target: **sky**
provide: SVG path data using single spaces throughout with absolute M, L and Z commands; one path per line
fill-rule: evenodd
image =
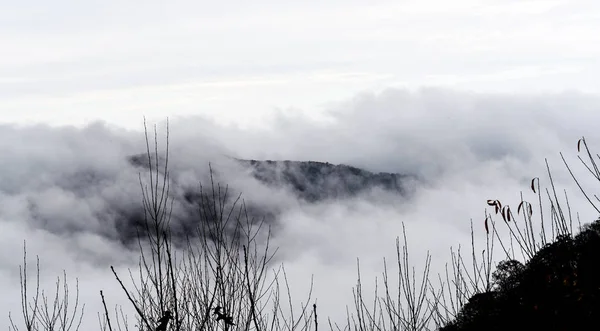
M 0 44 L 7 45 L 0 54 L 0 172 L 0 288 L 5 294 L 0 301 L 0 311 L 19 313 L 18 269 L 24 239 L 30 256 L 41 255 L 43 285 L 49 288 L 65 268 L 70 278 L 78 277 L 86 307 L 85 329 L 94 329 L 100 305 L 98 291 L 103 288 L 112 303 L 127 303 L 107 266 L 112 264 L 123 270 L 135 263 L 136 253 L 125 250 L 109 236 L 118 230 L 119 212 L 140 205 L 139 173 L 125 159 L 144 150 L 143 117 L 159 126 L 159 137 L 164 137 L 164 119 L 170 118 L 172 166 L 180 182 L 196 183 L 205 178 L 209 161 L 226 170 L 227 182 L 241 189 L 249 200 L 285 210 L 278 220 L 282 226 L 274 240 L 297 293 L 304 293 L 311 275 L 315 275 L 315 292 L 323 315 L 338 319 L 352 299 L 351 287 L 356 283 L 356 258 L 360 258 L 367 282 L 380 272 L 383 256 L 393 257 L 395 241 L 405 223 L 416 265 L 429 249 L 435 273 L 449 260 L 449 246 L 468 245 L 472 219 L 478 244 L 484 240 L 483 222 L 487 198 L 517 206 L 522 191 L 526 200 L 535 198 L 528 187 L 533 177 L 540 177 L 542 186 L 548 185 L 544 161 L 547 157 L 558 187 L 568 191 L 572 207 L 586 223 L 599 216 L 579 192 L 557 153 L 562 152 L 589 190 L 596 184 L 577 161 L 577 140 L 583 136 L 597 151 L 600 97 L 595 78 L 600 74 L 598 36 L 600 5 L 592 1 L 302 1 L 207 2 L 203 1 L 58 1 L 0 2 Z M 243 158 L 309 160 L 349 164 L 369 170 L 417 175 L 421 178 L 411 199 L 385 195 L 379 202 L 361 198 L 308 205 L 300 203 L 290 192 L 273 191 L 230 164 L 226 156 Z M 0 324 L 8 324 L 7 315 L 1 315 Z
M 3 2 L 0 17 L 0 43 L 7 46 L 0 56 L 2 122 L 18 123 L 83 124 L 96 118 L 138 130 L 142 114 L 157 120 L 170 116 L 205 114 L 224 122 L 247 126 L 261 125 L 265 117 L 277 111 L 308 114 L 316 118 L 331 104 L 365 91 L 377 92 L 390 87 L 417 89 L 424 85 L 490 92 L 561 92 L 567 90 L 599 92 L 594 79 L 600 71 L 597 61 L 600 49 L 597 37 L 599 5 L 594 1 L 527 0 L 523 1 L 383 1 L 254 1 L 250 4 L 242 1 L 142 1 L 44 1 Z

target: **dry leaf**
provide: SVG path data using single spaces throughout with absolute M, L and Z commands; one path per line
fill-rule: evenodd
M 485 226 L 486 234 L 490 235 L 489 234 L 488 220 L 487 216 L 484 223 Z

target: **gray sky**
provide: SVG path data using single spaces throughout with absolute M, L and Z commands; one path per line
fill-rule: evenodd
M 506 91 L 510 92 L 575 90 L 591 92 L 599 91 L 594 79 L 600 73 L 598 31 L 600 5 L 591 0 L 447 1 L 430 0 L 414 1 L 254 1 L 250 4 L 242 1 L 136 1 L 33 1 L 3 2 L 0 17 L 0 44 L 7 45 L 0 56 L 0 106 L 3 121 L 25 123 L 36 121 L 57 124 L 83 124 L 95 118 L 137 129 L 142 115 L 158 119 L 168 115 L 206 114 L 221 121 L 235 121 L 245 126 L 260 123 L 263 117 L 277 109 L 319 115 L 329 103 L 345 99 L 358 92 L 377 91 L 389 87 L 419 88 L 423 86 L 439 86 L 480 91 Z
M 600 91 L 595 78 L 600 75 L 599 52 L 600 5 L 593 1 L 331 1 L 327 2 L 243 1 L 113 1 L 6 1 L 0 4 L 0 45 L 9 45 L 0 52 L 0 167 L 0 270 L 1 312 L 18 311 L 18 267 L 22 240 L 28 240 L 31 255 L 40 254 L 46 271 L 43 280 L 49 286 L 65 267 L 71 277 L 80 277 L 88 306 L 86 330 L 95 327 L 99 288 L 104 288 L 112 303 L 126 302 L 107 268 L 111 262 L 125 268 L 135 259 L 102 235 L 104 227 L 115 228 L 102 216 L 115 201 L 123 205 L 139 203 L 138 173 L 124 162 L 126 156 L 143 151 L 142 116 L 147 115 L 151 124 L 171 117 L 172 165 L 184 181 L 195 182 L 205 175 L 207 161 L 222 161 L 223 154 L 242 158 L 312 160 L 351 164 L 370 170 L 415 174 L 427 179 L 410 202 L 382 196 L 383 204 L 364 199 L 304 206 L 286 192 L 275 192 L 240 173 L 230 172 L 228 180 L 245 191 L 248 199 L 283 207 L 282 228 L 276 239 L 296 291 L 302 292 L 313 273 L 322 316 L 339 317 L 350 302 L 357 256 L 364 262 L 367 283 L 380 269 L 382 257 L 394 255 L 394 241 L 405 221 L 415 258 L 431 249 L 435 273 L 447 262 L 450 245 L 469 244 L 469 219 L 474 219 L 479 241 L 483 240 L 483 219 L 486 199 L 499 199 L 516 207 L 522 190 L 527 200 L 535 198 L 527 188 L 532 177 L 540 177 L 546 186 L 544 158 L 548 158 L 559 186 L 572 194 L 572 205 L 586 222 L 598 216 L 579 194 L 557 155 L 561 151 L 575 165 L 577 140 L 584 135 L 593 147 L 599 147 Z M 94 173 L 102 180 L 86 187 L 85 174 Z M 45 231 L 51 229 L 84 229 L 75 233 Z M 595 182 L 587 180 L 582 184 L 593 189 Z M 588 179 L 580 166 L 576 172 Z M 72 186 L 85 188 L 74 194 Z

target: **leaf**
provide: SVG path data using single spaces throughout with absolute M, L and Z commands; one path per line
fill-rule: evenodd
M 489 206 L 494 206 L 496 204 L 496 200 L 493 200 L 489 199 L 488 198 L 487 203 Z
M 504 206 L 504 208 L 502 208 L 502 214 L 501 212 L 504 221 L 506 222 L 510 222 L 510 207 L 508 206 Z
M 490 235 L 489 234 L 488 220 L 487 216 L 484 223 L 485 226 L 486 234 Z
M 495 200 L 495 213 L 497 214 L 501 211 L 502 207 L 502 205 L 499 200 Z
M 582 138 L 578 140 L 577 147 L 577 151 L 580 152 L 580 149 L 581 143 L 583 139 L 584 138 Z
M 528 204 L 529 210 L 529 218 L 531 218 L 533 213 L 532 206 L 531 204 Z
M 517 213 L 520 214 L 520 212 L 523 206 L 524 202 L 525 201 L 521 201 L 521 202 L 518 206 L 518 208 Z
M 531 182 L 531 188 L 534 193 L 537 193 L 535 189 L 535 184 L 534 186 L 535 180 L 537 177 L 534 177 Z

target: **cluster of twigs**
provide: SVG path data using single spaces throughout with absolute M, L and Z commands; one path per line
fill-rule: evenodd
M 26 331 L 57 330 L 63 331 L 78 330 L 81 324 L 85 305 L 80 306 L 79 297 L 79 284 L 76 279 L 76 292 L 74 296 L 74 303 L 70 302 L 71 297 L 66 273 L 64 271 L 62 279 L 58 277 L 54 294 L 48 295 L 44 290 L 40 289 L 40 269 L 39 256 L 36 260 L 36 279 L 34 295 L 30 295 L 28 284 L 27 249 L 24 243 L 23 252 L 23 265 L 19 267 L 19 272 L 21 295 L 22 329 L 18 327 L 9 311 L 9 318 L 10 322 L 9 331 L 17 331 L 22 330 Z
M 171 213 L 173 201 L 169 196 L 168 145 L 168 130 L 164 164 L 159 164 L 159 152 L 155 128 L 154 150 L 151 151 L 147 130 L 146 135 L 148 163 L 148 174 L 145 181 L 140 175 L 145 216 L 145 237 L 139 236 L 140 262 L 136 277 L 130 272 L 128 285 L 113 268 L 113 273 L 137 313 L 136 322 L 142 329 L 157 330 L 164 328 L 170 330 L 295 330 L 310 329 L 313 321 L 309 303 L 311 299 L 312 285 L 306 300 L 296 310 L 289 292 L 289 286 L 284 267 L 272 267 L 272 260 L 276 250 L 270 247 L 271 230 L 264 219 L 257 220 L 249 217 L 241 195 L 232 197 L 228 188 L 214 182 L 212 167 L 209 188 L 199 185 L 198 224 L 195 234 L 189 236 L 182 248 L 175 248 L 170 230 Z M 111 324 L 108 309 L 105 309 L 103 325 L 104 330 L 122 330 L 120 326 L 127 324 L 123 320 L 115 327 Z M 281 301 L 281 284 L 288 293 L 288 306 L 285 310 Z M 123 315 L 116 315 L 117 320 Z

